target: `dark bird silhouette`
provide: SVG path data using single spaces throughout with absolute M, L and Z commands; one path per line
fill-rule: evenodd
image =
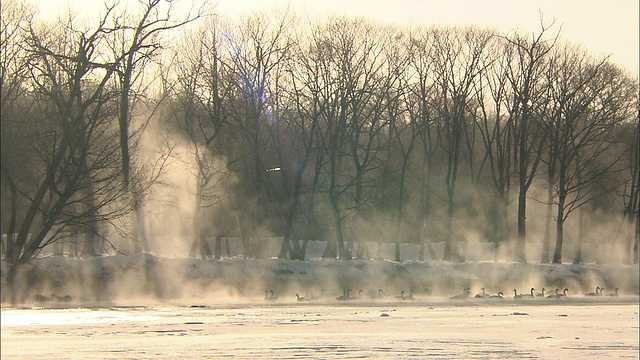
M 37 303 L 45 303 L 50 301 L 51 299 L 48 297 L 40 294 L 36 294 L 34 297 L 34 301 Z
M 265 290 L 265 300 L 271 301 L 276 300 L 279 298 L 273 294 L 275 293 L 271 290 Z
M 405 294 L 404 290 L 402 290 L 399 296 L 395 296 L 394 298 L 396 299 L 400 299 L 404 300 L 405 296 L 403 295 Z
M 544 288 L 542 288 L 542 292 L 538 293 L 535 294 L 535 297 L 540 297 L 544 298 L 546 296 L 545 293 L 546 289 Z
M 470 297 L 470 288 L 465 288 L 462 294 L 455 295 L 449 298 L 452 299 L 465 299 Z
M 300 295 L 296 293 L 296 300 L 299 301 L 306 301 L 310 300 L 305 297 L 298 296 Z
M 489 295 L 489 298 L 503 298 L 503 294 L 502 292 L 498 292 L 498 294 L 495 294 Z
M 485 293 L 485 288 L 483 288 L 485 287 L 481 288 L 482 292 L 482 294 L 477 294 L 476 293 L 475 298 L 485 298 L 489 297 L 488 294 Z
M 403 300 L 414 300 L 413 294 L 414 290 L 410 288 L 409 295 L 404 296 Z
M 526 294 L 521 294 L 523 298 L 525 297 L 527 298 L 532 297 L 530 298 L 535 297 L 535 288 L 531 288 L 530 291 L 530 293 Z
M 344 290 L 343 293 L 343 295 L 336 297 L 336 300 L 343 301 L 350 300 L 349 292 L 352 290 Z
M 521 294 L 517 294 L 517 289 L 513 289 L 514 293 L 514 299 L 520 299 L 525 295 Z
M 619 295 L 619 288 L 614 288 L 615 292 L 611 293 L 608 293 L 607 296 L 618 297 Z
M 382 299 L 384 296 L 384 291 L 381 289 L 380 289 L 376 291 L 374 290 L 369 290 L 368 294 L 371 299 Z
M 561 292 L 560 294 L 559 289 L 555 289 L 555 294 L 552 294 L 545 297 L 547 298 L 552 298 L 550 299 L 556 298 L 556 299 L 569 296 L 567 294 L 568 290 L 569 289 L 565 288 L 562 294 Z
M 560 289 L 555 289 L 555 294 L 551 294 L 546 296 L 546 298 L 550 298 L 550 299 L 554 298 L 558 298 L 560 297 L 559 290 Z
M 596 287 L 595 292 L 588 292 L 583 295 L 587 296 L 598 296 L 602 295 L 600 293 L 600 287 Z
M 70 302 L 72 299 L 73 298 L 69 295 L 60 296 L 54 293 L 51 294 L 51 299 L 52 301 L 65 302 Z

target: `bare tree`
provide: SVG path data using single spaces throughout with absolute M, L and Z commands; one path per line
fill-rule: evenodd
M 470 102 L 474 98 L 473 87 L 474 82 L 486 65 L 482 60 L 487 45 L 492 36 L 491 32 L 470 28 L 464 29 L 455 29 L 438 33 L 434 42 L 435 50 L 433 59 L 435 68 L 434 82 L 439 92 L 439 115 L 443 121 L 442 134 L 443 141 L 442 146 L 447 159 L 445 182 L 447 194 L 447 232 L 443 260 L 449 260 L 455 259 L 464 260 L 460 256 L 457 237 L 454 233 L 455 202 L 462 141 L 466 127 Z
M 107 12 L 94 29 L 84 30 L 77 28 L 72 19 L 46 27 L 34 22 L 28 23 L 28 33 L 22 41 L 32 54 L 29 64 L 31 92 L 27 96 L 32 98 L 37 107 L 27 114 L 21 126 L 24 137 L 19 140 L 30 144 L 29 157 L 34 170 L 35 177 L 31 183 L 17 189 L 28 207 L 19 221 L 20 225 L 11 252 L 6 255 L 9 267 L 7 281 L 13 303 L 17 302 L 16 276 L 20 267 L 37 255 L 42 248 L 59 240 L 65 228 L 72 226 L 95 231 L 95 223 L 107 223 L 126 214 L 131 209 L 130 202 L 119 183 L 120 163 L 117 156 L 117 132 L 110 122 L 114 114 L 113 101 L 114 92 L 109 91 L 108 85 L 114 73 L 114 59 L 106 59 L 99 51 L 99 45 L 104 35 Z
M 348 104 L 354 95 L 357 76 L 362 74 L 351 74 L 351 67 L 359 60 L 357 52 L 358 40 L 356 29 L 361 22 L 357 20 L 352 22 L 345 19 L 334 19 L 319 27 L 316 41 L 322 52 L 320 81 L 323 86 L 318 90 L 323 105 L 322 128 L 327 136 L 321 137 L 327 141 L 322 144 L 326 150 L 326 157 L 327 193 L 333 219 L 333 230 L 334 236 L 329 240 L 322 257 L 329 258 L 351 259 L 350 254 L 346 251 L 344 238 L 343 223 L 343 212 L 345 205 L 341 204 L 342 198 L 349 188 L 345 156 L 348 152 L 348 121 L 351 109 Z
M 332 18 L 320 27 L 314 40 L 322 52 L 320 67 L 320 87 L 318 92 L 323 111 L 321 128 L 326 135 L 321 136 L 325 156 L 324 173 L 328 177 L 326 188 L 331 211 L 334 237 L 330 240 L 323 257 L 346 259 L 351 259 L 355 243 L 359 244 L 360 255 L 364 257 L 366 245 L 360 241 L 357 228 L 363 212 L 374 192 L 373 183 L 378 175 L 372 170 L 379 166 L 380 158 L 379 151 L 386 140 L 382 135 L 388 127 L 387 108 L 398 99 L 399 63 L 393 61 L 392 42 L 396 34 L 359 19 Z M 345 249 L 345 235 L 350 242 Z
M 306 67 L 312 77 L 307 81 L 309 94 L 314 104 L 318 123 L 315 168 L 313 184 L 316 184 L 322 171 L 326 176 L 326 191 L 332 215 L 332 225 L 334 235 L 325 249 L 323 257 L 330 258 L 350 259 L 351 255 L 345 248 L 344 218 L 349 215 L 345 210 L 356 211 L 358 206 L 352 203 L 360 201 L 358 195 L 356 170 L 349 164 L 351 159 L 355 167 L 360 166 L 361 173 L 370 163 L 366 147 L 361 148 L 359 143 L 363 120 L 360 116 L 368 97 L 373 96 L 360 89 L 370 85 L 365 77 L 368 67 L 373 65 L 367 60 L 373 45 L 367 39 L 361 40 L 362 31 L 367 25 L 363 21 L 334 18 L 313 28 L 310 33 L 313 52 Z M 355 187 L 355 194 L 352 201 L 347 201 L 347 194 Z M 354 155 L 354 147 L 359 151 Z
M 563 225 L 568 215 L 608 189 L 596 189 L 591 186 L 593 182 L 613 170 L 621 157 L 617 154 L 603 162 L 602 158 L 613 149 L 611 135 L 618 122 L 627 116 L 628 112 L 620 113 L 614 93 L 618 90 L 608 87 L 615 84 L 615 78 L 611 77 L 603 66 L 605 62 L 592 62 L 582 50 L 569 47 L 565 47 L 554 57 L 557 62 L 554 73 L 553 91 L 555 107 L 551 131 L 555 132 L 554 139 L 558 142 L 554 145 L 558 168 L 557 187 L 556 245 L 552 263 L 562 263 L 562 251 L 564 231 Z M 581 262 L 581 246 L 579 242 L 576 261 Z
M 511 192 L 512 188 L 513 163 L 514 129 L 513 103 L 509 100 L 512 95 L 508 79 L 510 62 L 512 58 L 513 47 L 503 42 L 495 41 L 490 44 L 491 49 L 489 53 L 496 54 L 492 63 L 481 75 L 476 83 L 476 94 L 479 106 L 478 115 L 473 117 L 481 137 L 488 166 L 489 175 L 494 189 L 496 200 L 496 210 L 489 212 L 490 241 L 494 243 L 494 260 L 497 260 L 497 250 L 498 244 L 503 243 L 508 239 L 510 231 L 508 218 Z
M 419 171 L 420 182 L 419 203 L 421 221 L 419 261 L 424 260 L 424 247 L 426 242 L 429 255 L 432 260 L 436 259 L 435 251 L 431 243 L 431 237 L 426 234 L 432 227 L 431 219 L 433 210 L 433 196 L 434 158 L 439 147 L 440 137 L 440 131 L 435 108 L 437 96 L 435 86 L 431 78 L 432 64 L 430 51 L 433 39 L 432 32 L 419 29 L 411 34 L 409 50 L 409 68 L 412 75 L 412 80 L 407 89 L 410 95 L 407 95 L 405 102 L 412 122 L 417 123 L 419 130 L 419 149 L 422 156 Z
M 2 233 L 6 235 L 6 244 L 3 238 L 1 253 L 2 258 L 7 253 L 11 253 L 15 237 L 19 207 L 19 200 L 18 185 L 24 181 L 34 178 L 29 166 L 21 166 L 27 163 L 28 143 L 20 140 L 23 138 L 20 114 L 27 112 L 30 101 L 26 99 L 27 88 L 25 84 L 28 80 L 28 74 L 29 52 L 23 45 L 24 34 L 23 27 L 31 21 L 35 10 L 22 1 L 11 1 L 0 7 L 0 48 L 3 52 L 0 56 L 0 120 L 2 126 L 0 147 L 1 164 L 2 218 Z M 6 198 L 10 198 L 9 207 L 5 207 Z M 5 218 L 8 213 L 10 218 Z
M 256 14 L 242 18 L 238 25 L 231 24 L 224 34 L 224 46 L 230 57 L 229 70 L 235 83 L 235 90 L 229 93 L 231 104 L 229 122 L 237 136 L 233 157 L 229 160 L 232 170 L 242 175 L 236 185 L 236 204 L 243 204 L 237 208 L 243 238 L 249 239 L 251 229 L 263 229 L 268 232 L 271 227 L 281 228 L 282 210 L 281 198 L 274 190 L 273 182 L 277 180 L 284 181 L 282 172 L 280 179 L 274 179 L 267 170 L 284 166 L 272 163 L 278 158 L 270 150 L 274 147 L 272 133 L 279 124 L 275 124 L 278 115 L 274 110 L 278 105 L 280 90 L 280 82 L 284 77 L 283 69 L 290 57 L 294 42 L 291 33 L 292 18 L 286 13 L 273 16 L 265 14 Z
M 628 144 L 629 148 L 625 153 L 628 161 L 626 168 L 627 172 L 625 177 L 625 181 L 620 192 L 624 205 L 624 209 L 623 214 L 627 222 L 627 239 L 626 249 L 629 254 L 629 263 L 637 264 L 639 260 L 638 251 L 638 242 L 640 235 L 639 217 L 640 187 L 640 168 L 639 151 L 640 147 L 639 143 L 640 127 L 640 113 L 638 113 L 635 122 L 635 131 L 630 131 L 629 127 L 634 125 L 623 125 L 619 131 L 623 134 L 633 133 L 631 140 L 628 139 L 623 143 Z
M 515 116 L 514 151 L 514 160 L 517 164 L 518 190 L 518 200 L 517 235 L 515 259 L 520 262 L 526 262 L 526 211 L 527 193 L 535 177 L 542 154 L 541 147 L 543 139 L 536 121 L 536 112 L 540 106 L 539 102 L 546 98 L 540 94 L 544 91 L 544 84 L 541 84 L 545 68 L 547 54 L 553 49 L 558 38 L 546 39 L 546 34 L 553 24 L 545 25 L 541 20 L 541 29 L 539 34 L 532 34 L 530 39 L 517 34 L 505 39 L 515 48 L 514 60 L 510 69 L 508 78 L 512 88 L 514 99 L 513 111 Z
M 395 260 L 400 262 L 400 244 L 402 237 L 401 233 L 403 225 L 407 223 L 405 216 L 405 209 L 407 201 L 407 179 L 411 170 L 410 166 L 414 151 L 419 144 L 420 136 L 426 123 L 414 115 L 412 117 L 407 105 L 414 99 L 409 89 L 409 84 L 412 80 L 407 73 L 410 53 L 402 50 L 397 47 L 404 47 L 407 42 L 411 43 L 411 38 L 402 33 L 392 33 L 391 44 L 386 48 L 390 50 L 388 57 L 388 73 L 381 89 L 386 96 L 384 117 L 388 118 L 389 139 L 385 144 L 388 149 L 394 153 L 389 156 L 390 162 L 390 168 L 396 158 L 395 154 L 400 156 L 398 175 L 394 238 L 396 239 Z
M 289 201 L 285 211 L 286 220 L 284 232 L 284 239 L 280 253 L 278 258 L 285 258 L 288 251 L 291 259 L 304 260 L 306 239 L 301 249 L 297 240 L 292 238 L 294 225 L 302 210 L 301 198 L 304 192 L 311 192 L 310 199 L 315 191 L 313 184 L 305 184 L 305 173 L 311 163 L 324 149 L 318 141 L 320 134 L 320 119 L 324 105 L 321 101 L 318 90 L 321 86 L 320 82 L 321 72 L 321 65 L 323 61 L 322 43 L 318 44 L 309 39 L 309 41 L 298 40 L 293 62 L 289 68 L 291 90 L 287 94 L 289 104 L 293 114 L 287 124 L 287 136 L 292 155 L 296 157 L 292 164 L 296 164 L 292 189 Z M 308 206 L 313 206 L 310 200 Z M 297 36 L 301 39 L 302 35 Z
M 222 100 L 230 87 L 220 83 L 223 76 L 219 49 L 221 40 L 216 17 L 212 22 L 208 22 L 194 32 L 185 36 L 181 45 L 177 48 L 171 64 L 172 73 L 176 78 L 174 84 L 165 86 L 171 90 L 171 98 L 172 124 L 187 141 L 191 149 L 195 166 L 193 173 L 196 181 L 193 217 L 193 240 L 189 255 L 194 257 L 198 248 L 202 258 L 212 257 L 212 253 L 207 241 L 207 224 L 212 223 L 204 210 L 219 205 L 226 191 L 222 185 L 228 177 L 224 155 L 220 148 L 220 138 L 227 120 L 227 115 Z M 218 231 L 217 235 L 222 236 L 231 234 L 223 234 Z
M 347 127 L 348 152 L 354 173 L 347 181 L 348 186 L 353 188 L 347 192 L 347 198 L 352 199 L 351 214 L 347 217 L 349 228 L 347 249 L 351 257 L 357 243 L 360 255 L 364 256 L 367 243 L 361 241 L 359 227 L 360 220 L 374 192 L 379 192 L 380 171 L 376 171 L 381 165 L 383 148 L 389 150 L 390 140 L 395 135 L 390 124 L 397 121 L 402 128 L 405 110 L 401 100 L 403 89 L 402 79 L 406 62 L 406 55 L 403 50 L 404 34 L 389 28 L 380 27 L 370 23 L 363 23 L 356 28 L 356 46 L 350 70 L 344 74 L 353 93 L 349 95 Z M 397 200 L 397 235 L 399 236 L 404 200 L 404 179 L 401 178 Z M 401 151 L 407 158 L 412 151 L 406 148 Z M 396 237 L 397 248 L 399 249 L 399 237 Z
M 132 118 L 134 103 L 145 92 L 141 89 L 149 85 L 149 80 L 143 78 L 148 64 L 159 52 L 162 47 L 161 38 L 163 33 L 179 28 L 199 18 L 200 12 L 192 16 L 191 10 L 183 19 L 177 20 L 173 19 L 174 2 L 167 0 L 139 0 L 139 14 L 132 19 L 129 15 L 129 9 L 124 9 L 122 15 L 113 18 L 113 35 L 111 46 L 115 56 L 123 59 L 117 63 L 116 73 L 119 91 L 119 110 L 118 121 L 120 133 L 119 138 L 121 153 L 123 184 L 126 190 L 130 190 L 131 170 L 131 143 L 140 137 L 150 118 L 132 129 Z M 143 203 L 141 198 L 136 198 L 136 219 L 134 223 L 134 243 L 136 252 L 140 252 L 146 236 L 144 227 L 143 214 Z M 141 193 L 137 188 L 134 192 Z

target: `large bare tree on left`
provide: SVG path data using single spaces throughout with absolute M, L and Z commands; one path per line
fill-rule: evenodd
M 22 111 L 21 105 L 25 90 L 23 85 L 28 75 L 26 65 L 28 61 L 28 54 L 16 39 L 20 37 L 20 27 L 32 18 L 35 10 L 24 3 L 12 1 L 1 6 L 0 27 L 0 85 L 0 121 L 2 125 L 0 147 L 1 180 L 2 216 L 2 233 L 7 235 L 2 240 L 2 257 L 11 252 L 15 236 L 15 231 L 17 224 L 17 211 L 19 203 L 18 185 L 30 177 L 29 167 L 17 166 L 25 159 L 20 155 L 27 154 L 24 150 L 26 143 L 17 141 L 17 136 L 13 133 L 18 130 L 16 126 L 6 126 L 13 124 L 12 118 Z M 9 214 L 8 218 L 4 217 Z
M 114 107 L 112 85 L 115 65 L 120 59 L 107 57 L 100 51 L 106 30 L 105 22 L 114 7 L 110 7 L 94 27 L 80 27 L 71 16 L 54 24 L 37 23 L 32 17 L 2 19 L 16 22 L 19 30 L 6 42 L 20 44 L 26 56 L 22 92 L 16 104 L 19 108 L 2 121 L 2 132 L 9 131 L 15 143 L 20 145 L 21 162 L 5 162 L 4 152 L 2 165 L 3 179 L 25 174 L 21 169 L 27 168 L 30 172 L 20 180 L 12 183 L 23 207 L 16 209 L 15 234 L 5 258 L 8 265 L 7 284 L 12 303 L 17 303 L 20 290 L 16 285 L 17 271 L 40 252 L 44 247 L 61 239 L 63 233 L 71 227 L 80 228 L 94 234 L 96 224 L 109 222 L 127 213 L 131 208 L 129 199 L 120 184 L 120 165 L 117 143 L 117 127 L 113 126 Z M 7 154 L 6 159 L 13 159 L 12 154 Z
M 138 9 L 130 8 L 131 3 L 106 5 L 98 18 L 81 23 L 72 13 L 51 23 L 40 22 L 33 16 L 34 12 L 18 0 L 2 6 L 2 47 L 15 51 L 18 56 L 3 58 L 2 87 L 3 114 L 2 119 L 2 135 L 11 134 L 11 146 L 5 151 L 4 140 L 2 161 L 3 193 L 12 194 L 13 209 L 8 233 L 11 237 L 5 258 L 8 265 L 7 284 L 13 304 L 18 301 L 17 275 L 19 268 L 36 256 L 43 248 L 60 240 L 69 228 L 86 233 L 82 256 L 95 256 L 95 241 L 101 224 L 113 224 L 134 211 L 139 212 L 141 197 L 158 178 L 164 161 L 157 161 L 152 169 L 139 169 L 131 163 L 131 154 L 135 152 L 137 142 L 130 142 L 130 98 L 134 84 L 150 84 L 141 75 L 144 65 L 160 48 L 160 33 L 183 25 L 197 17 L 188 12 L 184 21 L 171 22 L 171 1 L 148 0 L 141 1 Z M 123 14 L 142 14 L 138 18 L 119 14 Z M 12 103 L 5 111 L 5 101 Z

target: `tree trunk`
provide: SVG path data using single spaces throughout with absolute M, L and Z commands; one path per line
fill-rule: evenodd
M 218 235 L 219 236 L 216 236 L 214 248 L 214 258 L 215 260 L 219 260 L 221 259 L 221 255 L 222 249 L 221 250 L 222 244 L 222 236 Z
M 146 229 L 144 221 L 143 211 L 142 204 L 139 200 L 135 200 L 135 212 L 134 235 L 135 235 L 134 242 L 134 253 L 141 253 L 146 246 Z
M 332 238 L 327 240 L 327 244 L 323 253 L 322 256 L 323 259 L 336 259 L 337 257 L 337 240 L 334 238 Z
M 525 185 L 521 183 L 519 194 L 518 209 L 518 230 L 516 242 L 515 259 L 518 262 L 522 263 L 526 263 L 525 253 L 526 239 L 526 192 Z
M 97 257 L 96 246 L 96 242 L 97 236 L 95 230 L 84 231 L 84 241 L 80 256 L 84 259 Z
M 194 236 L 192 242 L 191 240 L 191 244 L 189 252 L 189 257 L 191 258 L 195 258 L 196 256 L 197 246 L 198 248 L 197 236 Z
M 84 240 L 83 245 L 80 256 L 83 258 L 93 258 L 97 256 L 96 247 L 96 242 L 98 231 L 96 220 L 95 201 L 93 194 L 93 190 L 89 189 L 92 193 L 88 195 L 89 199 L 89 207 L 88 212 L 91 214 L 88 226 L 84 232 Z
M 201 232 L 198 236 L 199 242 L 198 241 L 200 251 L 200 255 L 202 259 L 207 259 L 212 257 L 212 252 L 209 246 L 206 235 Z
M 553 259 L 553 264 L 562 264 L 562 257 L 563 237 L 564 209 L 565 199 L 566 195 L 561 191 L 558 197 L 557 221 L 556 226 L 556 244 Z
M 360 259 L 368 259 L 370 258 L 369 253 L 369 247 L 368 242 L 362 241 L 361 241 L 357 244 L 359 244 L 357 257 Z
M 337 254 L 329 253 L 328 256 L 333 258 L 337 257 L 342 260 L 350 260 L 351 258 L 349 254 L 346 251 L 343 237 L 342 222 L 337 202 L 335 195 L 330 197 L 334 218 L 335 234 L 336 238 L 335 241 L 335 245 L 338 249 L 332 249 L 332 251 L 337 250 Z M 329 247 L 327 245 L 327 250 Z
M 431 159 L 428 154 L 428 148 L 424 149 L 422 172 L 423 181 L 421 183 L 421 190 L 420 195 L 421 199 L 423 220 L 420 242 L 422 254 L 422 262 L 424 259 L 424 251 L 425 241 L 431 260 L 436 260 L 436 255 L 430 239 L 426 236 L 431 208 Z
M 249 257 L 250 258 L 258 258 L 262 257 L 263 245 L 261 239 L 257 239 L 252 240 L 252 237 L 242 236 L 243 250 L 245 254 L 245 258 Z
M 309 240 L 308 239 L 304 239 L 303 242 L 301 249 L 300 259 L 298 260 L 304 261 L 306 257 L 306 252 Z
M 294 244 L 292 250 L 289 244 L 291 240 L 294 222 L 297 214 L 297 210 L 302 189 L 303 174 L 307 164 L 307 160 L 311 153 L 307 153 L 303 162 L 296 171 L 296 175 L 294 187 L 294 191 L 288 211 L 286 214 L 286 221 L 284 239 L 278 258 L 286 258 L 287 249 L 290 249 L 290 260 L 301 260 L 305 257 L 296 240 Z
M 627 232 L 626 236 L 625 251 L 628 255 L 626 260 L 628 264 L 633 264 L 634 258 L 634 250 L 633 245 L 634 247 L 635 231 L 634 222 L 635 216 L 626 215 L 626 232 Z
M 6 276 L 6 287 L 10 292 L 10 301 L 12 306 L 15 307 L 18 305 L 17 290 L 16 281 L 18 273 L 18 269 L 19 267 L 17 262 L 13 262 L 9 264 Z
M 64 256 L 64 247 L 61 241 L 56 241 L 53 245 L 53 255 L 61 257 Z
M 70 252 L 69 257 L 76 258 L 79 256 L 78 250 L 78 246 L 80 233 L 76 231 L 74 231 L 74 233 L 72 237 L 71 236 L 72 241 L 70 247 Z
M 228 237 L 224 237 L 225 242 L 225 246 L 226 252 L 228 258 L 231 258 L 232 256 L 230 249 L 229 243 L 229 239 Z
M 437 254 L 436 256 L 435 250 L 433 247 L 432 242 L 429 240 L 428 239 L 426 246 L 430 256 L 431 261 L 432 260 L 436 260 L 437 258 Z
M 345 238 L 346 236 L 345 246 L 346 252 L 350 258 L 354 257 L 353 253 L 355 249 L 356 243 L 355 237 L 353 231 L 352 220 L 352 216 L 351 216 L 346 219 L 346 226 L 344 226 L 344 231 L 346 235 Z M 343 224 L 345 223 L 344 221 Z
M 547 204 L 545 224 L 544 235 L 542 241 L 541 263 L 545 264 L 549 262 L 549 260 L 551 229 L 552 209 L 553 205 L 553 184 L 550 176 L 548 184 L 547 200 Z
M 261 257 L 262 248 L 262 244 L 260 244 L 260 250 L 256 251 L 250 237 L 248 232 L 242 222 L 237 208 L 234 206 L 232 212 L 237 231 L 240 233 L 240 237 L 243 245 L 243 251 L 245 258 L 257 258 Z
M 639 240 L 640 242 L 640 212 L 639 210 L 636 214 L 635 227 L 635 231 L 634 252 L 634 258 L 633 262 L 634 264 L 638 264 L 640 257 Z
M 192 228 L 193 236 L 192 245 L 190 251 L 190 257 L 195 257 L 197 252 L 199 252 L 202 259 L 206 259 L 212 256 L 212 252 L 207 241 L 205 232 L 201 226 L 202 204 L 202 192 L 201 179 L 197 179 L 194 212 L 193 211 Z M 200 176 L 204 176 L 201 173 Z
M 18 206 L 17 205 L 17 188 L 13 182 L 11 182 L 11 206 L 9 223 L 7 231 L 6 245 L 1 258 L 6 259 L 8 255 L 13 253 L 14 246 L 16 237 L 15 235 L 16 231 L 17 215 Z
M 576 245 L 576 253 L 574 259 L 573 264 L 581 264 L 583 263 L 582 254 L 582 249 L 584 233 L 583 228 L 584 225 L 583 220 L 584 215 L 583 213 L 583 209 L 579 207 L 578 222 L 578 237 Z
M 280 251 L 278 255 L 278 259 L 287 259 L 287 253 L 290 249 L 289 240 L 290 242 L 289 236 L 285 230 L 285 233 L 283 237 L 283 240 Z M 291 260 L 292 256 L 290 253 L 290 258 Z
M 448 261 L 455 260 L 459 260 L 459 256 L 457 240 L 454 234 L 453 217 L 454 219 L 454 202 L 453 195 L 451 191 L 449 191 L 447 212 L 446 221 L 447 237 L 445 241 L 445 247 L 444 251 L 443 260 Z
M 120 104 L 118 120 L 119 122 L 119 143 L 121 152 L 122 170 L 124 187 L 128 192 L 130 189 L 130 163 L 129 140 L 129 92 L 131 89 L 131 81 L 133 65 L 132 63 L 134 54 L 132 53 L 127 58 L 126 68 L 124 73 L 121 74 Z
M 400 241 L 402 226 L 402 222 L 404 215 L 404 202 L 405 182 L 406 172 L 408 161 L 408 157 L 403 154 L 403 163 L 400 176 L 399 192 L 398 199 L 398 204 L 395 233 L 396 241 L 396 249 L 395 253 L 396 261 L 400 261 Z

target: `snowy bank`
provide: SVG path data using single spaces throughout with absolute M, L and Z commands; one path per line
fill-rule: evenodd
M 413 261 L 397 262 L 385 260 L 323 260 L 293 261 L 277 259 L 250 259 L 234 258 L 215 261 L 186 258 L 170 258 L 141 254 L 105 256 L 85 260 L 53 256 L 39 258 L 22 268 L 18 283 L 21 303 L 28 304 L 46 300 L 53 294 L 60 299 L 83 305 L 106 303 L 175 302 L 247 302 L 261 300 L 267 291 L 272 291 L 283 300 L 295 299 L 295 294 L 308 295 L 324 293 L 331 299 L 349 288 L 355 296 L 361 288 L 365 292 L 381 289 L 389 296 L 412 290 L 419 296 L 425 298 L 449 298 L 469 286 L 474 294 L 484 287 L 488 293 L 503 292 L 506 296 L 512 296 L 514 287 L 520 293 L 528 293 L 530 288 L 553 290 L 568 288 L 571 295 L 580 296 L 598 286 L 612 292 L 619 287 L 621 296 L 631 296 L 637 299 L 639 287 L 638 265 L 565 265 L 477 262 L 456 263 L 436 261 Z M 2 286 L 5 286 L 6 265 L 2 262 Z M 8 304 L 7 291 L 3 287 L 3 304 Z

